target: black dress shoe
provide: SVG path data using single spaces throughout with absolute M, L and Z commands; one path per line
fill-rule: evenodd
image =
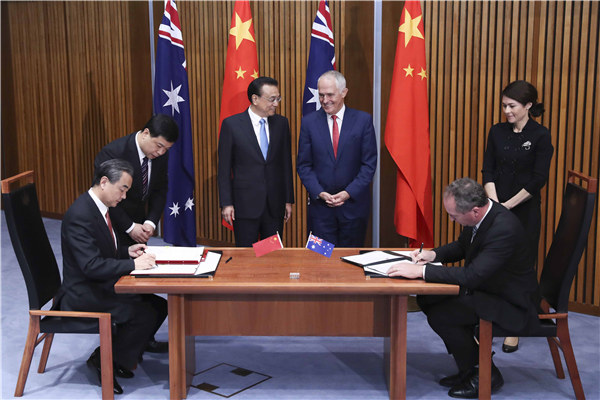
M 502 347 L 502 351 L 506 353 L 510 353 L 514 352 L 518 350 L 519 342 L 518 340 L 516 344 L 517 345 L 511 345 L 503 343 Z
M 168 342 L 162 342 L 154 340 L 150 340 L 146 346 L 145 350 L 146 352 L 155 353 L 167 353 L 168 351 Z
M 134 373 L 128 369 L 120 365 L 115 363 L 113 366 L 113 370 L 114 374 L 115 375 L 121 378 L 129 379 L 134 377 Z
M 470 372 L 462 381 L 462 382 L 454 386 L 449 390 L 448 395 L 454 398 L 462 398 L 471 399 L 478 398 L 479 378 L 479 369 L 475 367 L 470 370 Z M 496 366 L 492 362 L 491 387 L 491 392 L 493 393 L 502 387 L 504 383 L 502 375 Z
M 101 366 L 99 353 L 99 349 L 96 349 L 88 359 L 86 363 L 89 368 L 97 374 L 99 387 L 101 385 Z M 123 389 L 117 381 L 113 373 L 113 390 L 114 394 L 123 394 Z
M 439 380 L 439 383 L 441 386 L 450 387 L 450 388 L 457 385 L 461 382 L 464 377 L 464 376 L 459 373 L 460 374 L 456 374 L 445 377 Z

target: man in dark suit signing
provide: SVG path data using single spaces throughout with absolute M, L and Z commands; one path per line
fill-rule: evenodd
M 178 128 L 176 123 L 169 115 L 157 114 L 150 118 L 143 129 L 113 141 L 100 150 L 95 159 L 94 165 L 97 170 L 101 163 L 110 159 L 122 159 L 128 161 L 134 167 L 133 182 L 126 198 L 117 207 L 113 208 L 110 212 L 114 227 L 122 243 L 146 243 L 153 234 L 160 219 L 165 206 L 168 182 L 167 178 L 168 166 L 168 151 L 178 138 Z
M 218 148 L 218 182 L 222 218 L 234 227 L 235 242 L 237 247 L 249 247 L 253 243 L 282 231 L 284 222 L 290 218 L 294 201 L 291 155 L 291 135 L 287 118 L 274 113 L 281 100 L 277 80 L 267 77 L 259 77 L 250 83 L 247 92 L 248 98 L 251 104 L 247 110 L 224 119 L 221 126 Z
M 318 79 L 318 92 L 321 109 L 302 118 L 297 160 L 297 172 L 309 194 L 308 215 L 308 228 L 314 234 L 340 247 L 363 247 L 370 210 L 370 185 L 376 168 L 377 158 L 377 148 L 372 118 L 368 113 L 345 107 L 344 99 L 348 91 L 344 76 L 336 71 L 327 71 Z
M 475 325 L 483 318 L 511 331 L 525 332 L 538 324 L 537 311 L 539 296 L 536 274 L 528 258 L 528 249 L 524 231 L 518 219 L 500 204 L 488 199 L 482 186 L 467 177 L 452 182 L 444 191 L 443 202 L 450 218 L 465 227 L 456 241 L 429 251 L 414 251 L 411 255 L 416 264 L 406 263 L 393 265 L 388 272 L 390 276 L 400 276 L 408 278 L 422 278 L 426 281 L 461 285 L 458 296 L 418 296 L 416 300 L 427 317 L 431 327 L 442 339 L 458 366 L 459 373 L 439 380 L 441 385 L 450 387 L 449 396 L 459 398 L 478 398 L 478 345 L 474 338 Z M 503 386 L 503 379 L 497 367 L 492 362 L 492 392 Z M 434 261 L 450 263 L 465 259 L 463 268 L 428 265 L 422 264 Z
M 61 241 L 63 260 L 63 283 L 57 295 L 57 301 L 61 310 L 73 310 L 99 312 L 109 312 L 116 329 L 113 334 L 113 345 L 114 375 L 124 378 L 134 377 L 132 372 L 148 343 L 167 316 L 167 300 L 155 295 L 115 294 L 114 285 L 121 276 L 126 275 L 135 269 L 151 269 L 155 263 L 154 255 L 144 253 L 145 244 L 136 244 L 128 246 L 119 242 L 113 228 L 108 210 L 115 207 L 124 199 L 132 184 L 133 167 L 125 160 L 106 160 L 99 165 L 94 178 L 92 187 L 85 193 L 78 197 L 64 215 L 61 230 Z M 99 352 L 97 347 L 88 360 L 87 364 L 97 372 L 99 380 L 101 375 Z M 119 394 L 124 391 L 115 379 L 114 384 L 114 392 Z

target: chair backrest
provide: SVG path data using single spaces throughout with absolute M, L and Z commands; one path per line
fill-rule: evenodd
M 562 209 L 558 225 L 553 237 L 552 243 L 545 260 L 540 280 L 541 294 L 557 312 L 567 312 L 570 289 L 587 241 L 595 204 L 597 188 L 597 180 L 569 170 L 568 179 L 563 198 Z M 587 189 L 575 183 L 575 178 L 579 178 L 582 183 L 587 183 Z
M 61 284 L 61 279 L 55 256 L 51 247 L 41 216 L 35 184 L 33 180 L 33 171 L 30 171 L 2 181 L 2 195 L 7 225 L 12 244 L 25 280 L 29 299 L 29 309 L 39 309 L 53 298 Z M 29 183 L 11 191 L 10 185 L 17 182 L 17 180 L 25 180 Z

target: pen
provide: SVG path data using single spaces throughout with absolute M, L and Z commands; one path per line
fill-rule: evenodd
M 229 257 L 226 261 L 225 263 L 227 263 L 232 260 L 232 257 Z
M 424 243 L 425 242 L 422 242 L 419 250 L 418 254 L 421 254 L 423 249 Z M 418 262 L 417 257 L 414 258 L 414 263 L 417 264 Z

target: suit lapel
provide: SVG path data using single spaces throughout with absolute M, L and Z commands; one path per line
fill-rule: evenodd
M 111 234 L 105 219 L 96 205 L 94 201 L 88 193 L 87 195 L 87 201 L 88 207 L 92 213 L 96 224 L 98 232 L 101 232 L 104 243 L 102 247 L 106 249 L 111 249 L 116 255 L 116 250 L 114 244 L 114 240 Z M 117 247 L 118 245 L 118 238 L 117 240 Z M 115 231 L 115 236 L 117 236 L 116 233 Z
M 318 138 L 320 142 L 320 146 L 327 149 L 330 158 L 333 164 L 336 159 L 334 155 L 332 141 L 328 123 L 328 116 L 322 108 L 317 112 L 321 114 L 318 120 L 318 127 L 317 132 L 321 132 Z
M 344 115 L 344 119 L 342 122 L 342 128 L 340 131 L 340 137 L 338 145 L 337 156 L 337 160 L 339 160 L 343 152 L 344 147 L 345 147 L 347 142 L 351 140 L 352 127 L 354 126 L 355 119 L 355 115 L 350 108 L 346 107 Z
M 276 128 L 275 117 L 268 117 L 269 139 L 269 143 L 267 155 L 267 162 L 274 156 L 275 151 L 274 149 L 278 148 L 278 144 L 281 139 L 280 135 L 278 133 L 278 129 Z M 262 151 L 261 154 L 262 156 Z
M 256 136 L 250 117 L 247 110 L 242 113 L 242 129 L 244 138 L 254 150 L 255 155 L 259 157 L 264 160 L 261 149 Z
M 496 205 L 492 202 L 491 208 L 492 207 L 484 219 L 481 223 L 474 238 L 469 247 L 465 259 L 465 265 L 468 265 L 470 263 L 471 255 L 478 252 L 474 251 L 479 247 L 487 232 L 487 231 L 493 222 L 497 213 Z M 469 235 L 472 235 L 472 228 L 470 228 Z

